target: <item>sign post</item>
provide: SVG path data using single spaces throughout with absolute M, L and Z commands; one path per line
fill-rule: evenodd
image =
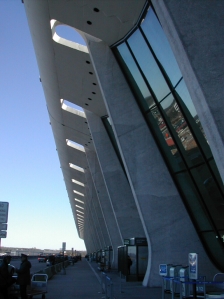
M 63 256 L 63 267 L 62 271 L 64 272 L 62 272 L 65 276 L 66 272 L 64 264 L 64 253 L 66 249 L 66 242 L 62 242 L 62 246 Z
M 193 298 L 195 299 L 197 298 L 196 289 L 196 281 L 198 278 L 198 254 L 196 253 L 189 253 L 188 257 L 189 269 L 189 279 L 192 279 L 193 283 Z
M 7 223 L 8 221 L 8 211 L 9 203 L 7 202 L 0 202 L 0 223 Z
M 7 224 L 5 223 L 0 223 L 0 230 L 7 230 Z
M 7 227 L 8 217 L 8 213 L 9 203 L 7 202 L 0 202 L 0 250 L 1 248 L 1 238 L 6 238 L 7 236 L 7 231 L 6 233 Z
M 0 238 L 6 238 L 7 236 L 7 231 L 0 231 Z

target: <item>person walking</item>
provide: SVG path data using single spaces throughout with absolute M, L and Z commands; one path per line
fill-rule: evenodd
M 12 276 L 8 269 L 8 265 L 9 265 L 11 260 L 11 256 L 9 255 L 3 257 L 3 260 L 0 266 L 0 296 L 3 296 L 0 298 L 8 299 L 8 289 L 10 285 L 11 281 L 11 276 Z
M 132 261 L 129 255 L 127 257 L 127 274 L 130 275 L 130 268 L 132 264 Z
M 20 288 L 20 293 L 21 299 L 27 299 L 27 286 L 30 285 L 31 280 L 30 277 L 30 268 L 32 267 L 30 262 L 28 260 L 28 256 L 25 254 L 21 254 L 21 264 L 19 269 L 15 269 L 16 273 L 18 274 L 17 283 L 19 284 Z

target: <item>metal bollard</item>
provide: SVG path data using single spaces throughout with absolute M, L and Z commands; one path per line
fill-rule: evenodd
M 103 271 L 101 274 L 101 292 L 98 292 L 104 294 L 106 293 L 106 286 L 105 279 L 106 275 Z M 104 297 L 103 297 L 101 298 L 106 298 Z
M 109 287 L 109 292 L 108 296 L 109 294 L 108 299 L 113 299 L 114 297 L 113 283 L 111 280 Z
M 104 294 L 104 296 L 100 298 L 105 299 L 112 299 L 114 298 L 114 294 L 113 285 L 111 278 L 107 276 L 106 275 L 103 271 L 101 274 L 101 292 L 98 292 Z
M 113 286 L 112 279 L 110 277 L 106 276 L 106 299 L 112 299 L 114 298 L 113 293 Z

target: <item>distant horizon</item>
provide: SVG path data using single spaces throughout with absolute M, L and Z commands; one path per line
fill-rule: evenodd
M 20 250 L 34 250 L 45 251 L 43 250 L 48 251 L 62 251 L 62 248 L 56 249 L 48 248 L 40 249 L 42 248 L 32 247 L 23 247 L 23 248 L 15 246 L 16 247 L 8 246 L 1 246 L 0 248 L 0 252 L 4 249 L 14 249 L 19 251 Z M 78 249 L 74 248 L 73 251 L 88 251 L 85 249 Z M 67 249 L 64 251 L 72 251 L 72 249 Z

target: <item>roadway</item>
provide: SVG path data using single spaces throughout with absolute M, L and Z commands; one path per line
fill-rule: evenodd
M 37 257 L 31 257 L 27 259 L 31 262 L 32 267 L 31 269 L 31 273 L 33 274 L 39 271 L 44 269 L 45 267 L 46 269 L 46 262 L 43 262 L 39 263 Z M 14 259 L 13 256 L 10 264 L 17 268 L 19 268 L 21 263 L 21 259 L 20 258 L 18 259 L 19 258 Z

